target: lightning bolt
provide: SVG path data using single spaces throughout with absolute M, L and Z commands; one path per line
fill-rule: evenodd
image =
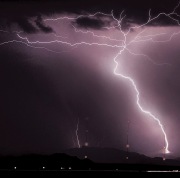
M 143 109 L 143 108 L 140 103 L 140 93 L 136 85 L 134 80 L 131 77 L 123 75 L 123 74 L 117 72 L 117 71 L 119 64 L 117 60 L 118 57 L 120 57 L 118 56 L 122 54 L 123 50 L 122 49 L 114 59 L 115 65 L 116 63 L 114 70 L 114 74 L 121 77 L 122 78 L 128 81 L 129 83 L 130 81 L 130 83 L 134 89 L 136 96 L 136 103 L 141 112 L 149 116 L 155 120 L 156 121 L 157 121 L 164 135 L 165 141 L 166 143 L 165 148 L 165 152 L 168 153 L 169 153 L 168 147 L 169 147 L 167 136 L 162 124 L 161 124 L 160 120 L 149 111 Z
M 129 45 L 134 42 L 138 42 L 140 41 L 136 41 L 136 39 L 146 38 L 146 40 L 144 41 L 151 40 L 154 42 L 156 42 L 152 40 L 152 35 L 144 36 L 139 36 L 139 34 L 135 37 L 135 40 L 133 40 L 128 44 L 126 38 L 127 40 L 127 35 L 129 34 L 132 29 L 138 29 L 147 25 L 152 21 L 158 18 L 159 16 L 164 15 L 167 17 L 168 17 L 174 21 L 176 21 L 178 25 L 180 25 L 178 20 L 173 18 L 172 15 L 178 14 L 176 13 L 175 12 L 178 7 L 179 7 L 180 3 L 179 1 L 179 3 L 174 9 L 171 13 L 167 14 L 165 13 L 161 13 L 156 16 L 157 17 L 151 18 L 150 10 L 149 13 L 149 17 L 148 21 L 144 24 L 139 26 L 130 27 L 127 33 L 123 32 L 122 30 L 120 21 L 118 21 L 114 16 L 113 18 L 118 22 L 120 30 L 123 33 L 124 37 L 124 46 L 113 59 L 115 64 L 114 73 L 117 76 L 119 76 L 129 82 L 134 89 L 136 96 L 136 103 L 138 107 L 141 112 L 155 120 L 158 124 L 164 136 L 165 141 L 165 145 L 164 150 L 165 148 L 165 153 L 170 153 L 169 149 L 169 145 L 166 133 L 162 124 L 160 120 L 153 114 L 149 111 L 144 109 L 142 105 L 140 103 L 140 93 L 137 86 L 135 82 L 132 78 L 121 73 L 117 71 L 119 67 L 118 57 L 126 50 L 128 50 L 131 54 L 136 55 L 138 55 L 131 52 L 130 51 L 127 47 Z M 168 40 L 160 41 L 155 41 L 158 42 L 168 42 L 176 35 L 180 33 L 180 32 L 175 32 L 177 33 L 173 33 Z M 165 35 L 161 33 L 154 36 L 163 35 Z M 144 33 L 142 32 L 144 31 L 140 32 L 140 33 Z M 147 55 L 141 54 L 145 56 Z
M 165 43 L 169 42 L 176 36 L 180 34 L 180 30 L 170 34 L 164 33 L 160 33 L 144 35 L 145 31 L 144 27 L 148 26 L 152 22 L 156 20 L 161 16 L 165 16 L 177 24 L 177 26 L 180 26 L 180 23 L 178 19 L 180 16 L 176 11 L 180 5 L 180 1 L 171 13 L 166 13 L 162 12 L 153 18 L 151 14 L 151 9 L 149 10 L 148 15 L 148 19 L 145 23 L 140 25 L 136 25 L 130 24 L 130 28 L 123 30 L 122 25 L 127 15 L 124 15 L 124 11 L 121 12 L 119 19 L 114 16 L 113 9 L 110 14 L 106 14 L 101 12 L 97 12 L 94 14 L 90 14 L 75 16 L 76 15 L 54 18 L 50 18 L 44 19 L 44 22 L 53 21 L 53 22 L 62 21 L 67 20 L 65 21 L 75 22 L 77 19 L 85 17 L 92 18 L 96 18 L 96 16 L 101 16 L 108 18 L 112 23 L 108 26 L 101 27 L 102 29 L 111 30 L 118 30 L 123 37 L 123 39 L 118 39 L 105 35 L 99 35 L 92 31 L 88 30 L 85 31 L 81 29 L 77 29 L 76 26 L 72 25 L 75 33 L 79 33 L 83 35 L 91 35 L 93 38 L 98 40 L 101 39 L 106 41 L 106 43 L 99 43 L 98 41 L 90 42 L 86 41 L 72 42 L 69 40 L 68 35 L 64 36 L 53 34 L 53 38 L 54 37 L 58 38 L 56 40 L 42 41 L 36 40 L 32 41 L 27 37 L 20 34 L 26 34 L 20 30 L 20 32 L 16 31 L 11 32 L 1 29 L 0 32 L 7 34 L 11 33 L 16 34 L 16 39 L 5 41 L 0 43 L 0 46 L 9 44 L 14 43 L 19 43 L 27 46 L 32 48 L 46 50 L 50 52 L 57 53 L 69 52 L 74 49 L 78 47 L 85 46 L 96 46 L 101 47 L 114 48 L 118 49 L 118 53 L 114 56 L 113 61 L 115 65 L 113 72 L 115 76 L 119 77 L 126 81 L 130 84 L 134 91 L 136 98 L 136 104 L 138 109 L 145 115 L 151 118 L 156 121 L 160 128 L 164 136 L 165 142 L 165 153 L 169 153 L 169 145 L 166 133 L 160 119 L 155 116 L 151 111 L 147 110 L 141 105 L 140 98 L 140 92 L 136 84 L 135 80 L 131 77 L 126 75 L 119 71 L 120 67 L 120 64 L 118 60 L 125 51 L 132 55 L 142 57 L 155 65 L 161 65 L 159 66 L 171 65 L 167 63 L 157 63 L 151 59 L 148 55 L 144 54 L 139 54 L 132 51 L 131 46 L 134 44 L 145 42 L 158 43 Z M 51 44 L 57 44 L 66 46 L 70 49 L 64 51 L 60 50 L 60 51 L 53 50 L 44 46 L 50 45 Z M 141 30 L 133 39 L 129 41 L 128 37 L 132 31 L 138 31 L 136 30 Z M 76 130 L 76 134 L 77 144 L 80 149 L 80 144 L 78 135 L 79 123 L 79 117 L 78 119 Z M 166 38 L 162 40 L 153 39 L 160 37 Z
M 78 118 L 76 130 L 76 137 L 78 148 L 80 148 L 81 147 L 78 134 L 79 126 L 79 118 Z

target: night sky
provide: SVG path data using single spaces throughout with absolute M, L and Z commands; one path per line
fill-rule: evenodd
M 86 139 L 86 132 L 88 128 L 88 142 L 90 147 L 108 147 L 126 150 L 127 132 L 129 122 L 129 137 L 130 151 L 151 155 L 159 153 L 165 145 L 164 135 L 157 122 L 151 117 L 140 111 L 137 105 L 136 93 L 131 82 L 114 74 L 115 66 L 117 72 L 129 77 L 134 81 L 140 94 L 140 103 L 144 110 L 149 111 L 160 120 L 167 136 L 170 152 L 174 155 L 179 156 L 180 144 L 179 140 L 180 130 L 180 93 L 180 53 L 179 49 L 180 43 L 180 9 L 178 0 L 148 0 L 144 1 L 138 0 L 123 0 L 99 1 L 66 0 L 61 1 L 0 1 L 0 134 L 0 154 L 49 153 L 54 153 L 71 148 L 78 147 L 76 134 L 78 119 L 79 121 L 78 133 L 80 145 L 84 146 Z M 136 26 L 140 26 L 148 21 L 149 17 L 153 18 L 162 12 L 167 13 L 139 28 L 130 28 Z M 116 66 L 114 59 L 123 47 L 127 46 L 116 59 L 120 65 Z M 116 28 L 118 20 L 121 20 L 120 26 Z M 102 12 L 95 15 L 90 15 L 98 12 Z

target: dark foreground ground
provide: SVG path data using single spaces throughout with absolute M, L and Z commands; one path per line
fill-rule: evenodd
M 180 167 L 178 166 L 173 166 L 157 165 L 153 165 L 125 164 L 99 164 L 95 163 L 87 166 L 89 166 L 89 168 L 83 168 L 83 170 L 74 169 L 74 171 L 72 167 L 61 167 L 59 170 L 55 169 L 48 169 L 45 167 L 39 168 L 39 170 L 27 169 L 18 169 L 17 167 L 10 169 L 1 169 L 0 171 L 0 175 L 13 175 L 20 176 L 31 175 L 31 176 L 35 175 L 39 176 L 48 175 L 74 175 L 72 176 L 79 175 L 100 175 L 98 176 L 105 174 L 103 175 L 109 176 L 114 175 L 118 175 L 122 173 L 137 173 L 156 172 L 165 172 L 180 173 Z
M 15 171 L 5 170 L 1 170 L 0 173 L 0 177 L 9 176 L 17 177 L 22 176 L 22 177 L 31 176 L 29 177 L 36 176 L 36 177 L 43 176 L 48 176 L 50 177 L 55 176 L 62 177 L 67 176 L 71 176 L 75 177 L 82 176 L 84 177 L 91 176 L 106 177 L 119 176 L 123 174 L 130 174 L 134 176 L 136 176 L 136 174 L 142 174 L 143 177 L 145 173 L 152 176 L 152 174 L 166 173 L 169 174 L 171 173 L 174 177 L 174 175 L 179 177 L 180 173 L 176 170 L 169 171 L 169 170 L 164 171 L 160 170 L 155 171 L 155 170 L 148 172 L 150 171 L 138 170 L 98 170 L 100 171 L 94 170 L 70 170 L 72 171 L 66 170 L 61 171 L 53 170 L 43 170 L 39 171 L 35 170 L 21 170 Z
M 84 175 L 93 176 L 93 175 L 106 177 L 113 175 L 118 175 L 122 173 L 132 173 L 161 172 L 165 172 L 178 173 L 179 176 L 180 168 L 180 158 L 172 159 L 164 159 L 161 157 L 156 157 L 152 158 L 136 153 L 129 153 L 127 158 L 126 152 L 118 150 L 110 149 L 105 149 L 89 148 L 83 149 L 78 149 L 71 150 L 67 153 L 60 153 L 49 155 L 43 155 L 33 154 L 17 156 L 0 156 L 0 178 L 4 175 L 23 176 L 29 175 L 32 176 L 42 176 L 46 175 L 53 176 L 53 175 L 60 176 L 72 175 L 73 176 Z

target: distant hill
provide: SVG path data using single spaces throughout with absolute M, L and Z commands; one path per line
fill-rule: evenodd
M 0 156 L 0 171 L 3 170 L 9 171 L 10 170 L 16 171 L 21 170 L 34 170 L 38 171 L 47 170 L 52 170 L 61 171 L 66 170 L 70 171 L 75 170 L 108 170 L 135 171 L 158 170 L 180 170 L 180 159 L 169 159 L 163 160 L 162 157 L 156 157 L 152 158 L 144 155 L 133 152 L 129 152 L 127 155 L 127 152 L 121 150 L 110 148 L 96 148 L 84 147 L 80 148 L 69 149 L 62 152 L 64 153 L 58 153 L 50 155 L 43 155 L 33 154 L 18 156 Z
M 75 148 L 63 151 L 65 153 L 72 156 L 76 156 L 81 159 L 84 159 L 86 155 L 90 160 L 91 160 L 98 163 L 125 163 L 129 162 L 134 163 L 139 163 L 143 161 L 148 161 L 150 158 L 144 155 L 142 155 L 137 153 L 131 152 L 127 154 L 125 151 L 112 148 L 105 148 L 88 147 L 84 147 L 80 148 Z M 126 159 L 128 156 L 128 160 Z
M 87 169 L 87 164 L 88 166 L 93 162 L 87 159 L 81 160 L 76 157 L 70 156 L 63 153 L 56 153 L 58 154 L 48 155 L 38 155 L 34 154 L 18 156 L 8 156 L 0 157 L 0 170 L 8 169 L 9 170 L 43 170 L 41 169 L 48 170 L 58 170 L 71 169 L 73 166 L 73 169 Z
M 163 154 L 159 154 L 155 157 L 149 157 L 139 153 L 131 152 L 128 153 L 125 151 L 112 148 L 99 148 L 87 147 L 84 147 L 80 148 L 75 148 L 63 151 L 65 153 L 72 156 L 76 156 L 80 159 L 84 159 L 86 155 L 87 157 L 87 158 L 95 162 L 100 163 L 118 163 L 137 164 L 149 164 L 168 165 L 175 165 L 180 166 L 180 159 L 171 159 L 167 156 L 169 155 L 165 155 L 166 160 L 163 160 Z M 128 160 L 127 158 L 128 156 Z

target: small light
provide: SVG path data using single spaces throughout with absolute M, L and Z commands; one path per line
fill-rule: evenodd
M 69 171 L 70 170 L 73 168 L 69 167 Z
M 128 144 L 127 143 L 126 148 L 129 148 L 131 146 Z
M 65 168 L 61 167 L 61 171 L 62 170 Z
M 17 168 L 18 167 L 14 167 L 15 171 Z
M 45 169 L 45 167 L 42 168 Z
M 165 159 L 167 158 L 163 157 L 163 161 L 167 160 Z
M 87 147 L 88 146 L 88 142 L 85 142 L 85 146 Z
M 130 158 L 126 157 L 127 160 Z
M 85 159 L 87 159 L 88 158 L 85 154 Z

